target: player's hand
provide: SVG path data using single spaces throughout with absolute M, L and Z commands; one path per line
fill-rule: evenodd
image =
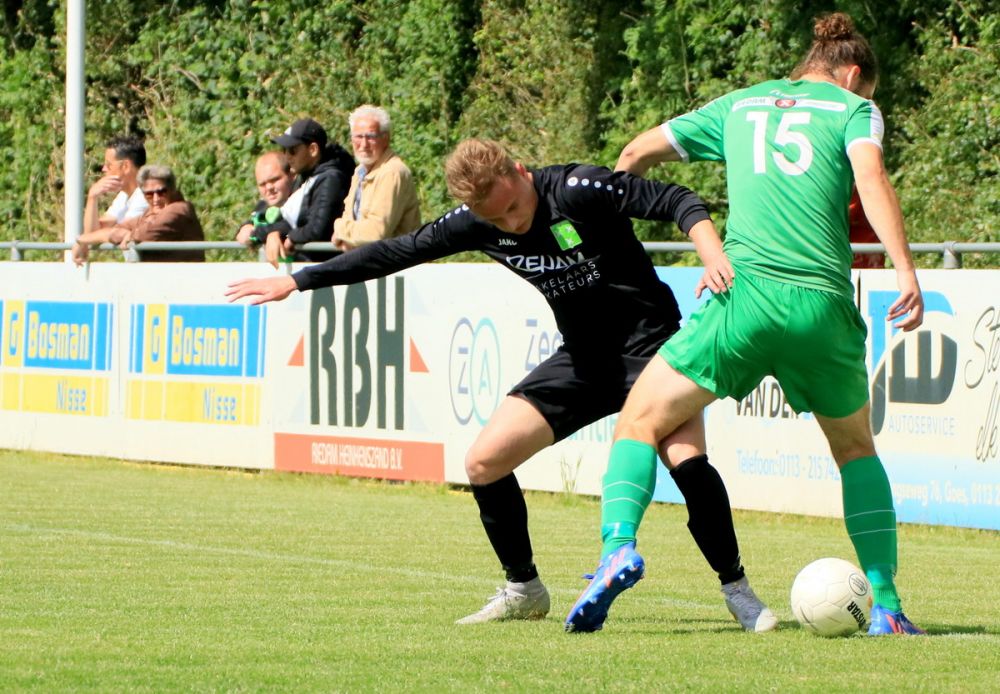
M 273 301 L 279 301 L 286 298 L 298 288 L 292 276 L 282 275 L 277 277 L 240 280 L 229 284 L 225 294 L 230 303 L 244 297 L 251 297 L 250 304 L 255 305 Z
M 914 270 L 897 271 L 897 282 L 900 292 L 899 298 L 890 306 L 887 321 L 893 321 L 902 318 L 899 322 L 893 323 L 893 327 L 901 329 L 905 332 L 912 331 L 921 325 L 923 320 L 924 304 L 921 290 Z
M 695 298 L 699 298 L 706 287 L 715 294 L 726 292 L 732 287 L 735 274 L 728 258 L 725 253 L 721 252 L 706 261 L 704 271 L 695 289 Z
M 267 235 L 265 242 L 265 255 L 268 263 L 277 269 L 281 261 L 286 257 L 284 244 L 279 232 L 272 232 Z

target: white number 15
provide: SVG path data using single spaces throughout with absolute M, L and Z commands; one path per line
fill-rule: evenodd
M 806 112 L 783 112 L 774 139 L 774 144 L 782 146 L 792 144 L 799 146 L 799 158 L 795 161 L 790 161 L 780 152 L 772 152 L 773 160 L 782 172 L 792 176 L 804 174 L 811 165 L 813 157 L 813 146 L 804 133 L 791 131 L 792 126 L 808 125 L 812 113 Z M 766 161 L 765 152 L 767 125 L 770 112 L 747 112 L 747 120 L 754 123 L 753 146 L 754 174 L 766 174 Z

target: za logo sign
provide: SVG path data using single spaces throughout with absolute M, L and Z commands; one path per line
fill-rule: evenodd
M 463 425 L 469 423 L 473 417 L 481 424 L 485 424 L 495 409 L 500 399 L 500 376 L 501 362 L 499 341 L 495 327 L 490 319 L 482 318 L 474 328 L 469 318 L 462 318 L 455 326 L 451 340 L 449 355 L 449 383 L 452 408 L 457 420 Z

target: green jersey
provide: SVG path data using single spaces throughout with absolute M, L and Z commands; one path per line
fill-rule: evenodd
M 684 161 L 712 160 L 726 162 L 730 212 L 724 247 L 734 267 L 775 280 L 851 296 L 848 209 L 854 177 L 846 152 L 857 143 L 868 142 L 881 147 L 884 122 L 875 104 L 828 82 L 773 80 L 727 94 L 692 112 L 673 119 L 661 125 L 666 137 Z

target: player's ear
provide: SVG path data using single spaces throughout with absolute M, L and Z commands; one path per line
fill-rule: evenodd
M 855 64 L 841 67 L 841 86 L 842 86 L 853 93 L 858 94 L 862 86 L 862 79 L 861 68 Z

